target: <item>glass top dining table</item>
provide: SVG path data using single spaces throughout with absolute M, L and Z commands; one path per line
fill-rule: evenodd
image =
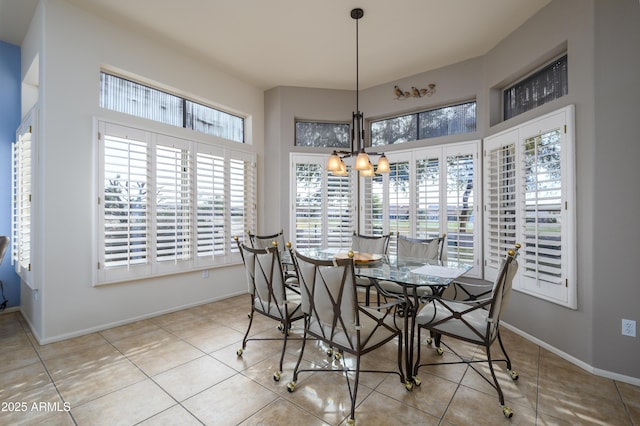
M 354 261 L 355 275 L 371 279 L 381 293 L 385 293 L 378 285 L 378 281 L 392 281 L 402 286 L 403 294 L 393 295 L 404 302 L 403 317 L 404 322 L 403 335 L 405 354 L 404 365 L 406 381 L 404 386 L 409 390 L 413 389 L 413 384 L 420 385 L 420 380 L 413 374 L 414 356 L 415 319 L 420 304 L 426 302 L 418 296 L 418 288 L 430 287 L 432 291 L 432 297 L 439 297 L 450 283 L 471 269 L 473 265 L 452 261 L 429 260 L 391 255 L 379 255 L 364 253 L 355 253 Z M 327 249 L 302 249 L 296 250 L 305 256 L 322 260 L 330 260 L 349 256 L 348 252 L 344 250 L 329 248 Z M 285 251 L 282 261 L 287 263 L 292 261 L 288 257 L 289 253 Z
M 354 264 L 356 275 L 379 280 L 392 281 L 409 288 L 426 286 L 433 287 L 445 287 L 454 280 L 471 269 L 471 265 L 454 261 L 447 261 L 429 260 L 391 255 L 368 255 L 366 260 L 358 261 L 357 252 Z M 347 257 L 347 251 L 338 249 L 327 248 L 329 249 L 301 249 L 297 251 L 308 257 L 324 260 L 331 260 L 337 257 Z

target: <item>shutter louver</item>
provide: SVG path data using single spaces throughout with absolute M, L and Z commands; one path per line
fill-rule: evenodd
M 438 157 L 421 159 L 416 161 L 416 200 L 417 204 L 416 217 L 416 237 L 421 239 L 438 237 L 440 234 L 440 216 L 441 212 L 440 197 L 440 162 Z
M 524 140 L 524 199 L 521 208 L 524 219 L 524 227 L 523 231 L 524 241 L 522 252 L 524 256 L 524 275 L 539 281 L 543 281 L 555 284 L 562 283 L 562 190 L 560 130 L 554 130 L 544 134 Z
M 324 167 L 320 164 L 306 163 L 297 163 L 295 167 L 296 188 L 295 211 L 296 248 L 321 248 L 323 243 L 322 212 L 322 192 Z
M 104 255 L 105 268 L 143 264 L 148 263 L 148 183 L 147 178 L 149 174 L 148 151 L 147 142 L 113 136 L 104 136 Z
M 28 272 L 30 268 L 31 258 L 31 226 L 32 180 L 32 134 L 30 130 L 19 135 L 17 141 L 14 145 L 14 172 L 14 208 L 13 215 L 14 219 L 13 240 L 13 260 L 17 263 L 16 270 L 24 279 L 24 272 Z
M 474 190 L 475 171 L 474 166 L 474 156 L 470 153 L 461 155 L 447 156 L 447 221 L 448 259 L 470 264 L 474 264 L 475 255 L 474 250 L 475 245 L 474 218 L 475 207 Z
M 351 179 L 351 169 L 348 165 L 347 170 L 348 176 L 335 176 L 327 172 L 327 212 L 326 216 L 327 220 L 327 245 L 331 247 L 349 248 L 351 243 L 351 234 L 354 228 L 353 220 L 352 201 L 353 197 Z
M 488 154 L 488 165 L 485 175 L 488 189 L 485 193 L 487 214 L 487 239 L 485 243 L 487 247 L 486 266 L 498 270 L 502 259 L 508 249 L 512 248 L 516 242 L 516 178 L 515 143 L 510 143 L 492 150 Z
M 191 252 L 191 169 L 190 158 L 188 149 L 171 146 L 165 146 L 158 144 L 156 148 L 156 242 L 156 260 L 160 262 L 189 260 Z
M 197 159 L 197 257 L 211 257 L 224 254 L 225 224 L 224 207 L 225 203 L 224 184 L 224 158 L 204 153 L 198 153 Z

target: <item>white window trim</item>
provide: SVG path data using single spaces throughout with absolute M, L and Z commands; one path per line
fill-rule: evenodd
M 513 282 L 513 289 L 572 309 L 577 309 L 576 220 L 576 202 L 575 157 L 574 106 L 570 105 L 559 110 L 542 116 L 484 139 L 485 161 L 485 169 L 489 168 L 487 152 L 512 144 L 515 144 L 516 172 L 515 179 L 516 183 L 516 232 L 508 237 L 523 246 L 521 250 L 520 262 L 523 263 L 525 246 L 523 230 L 525 218 L 519 212 L 517 206 L 523 205 L 523 189 L 519 188 L 524 182 L 523 170 L 524 166 L 519 165 L 523 158 L 522 147 L 524 141 L 529 138 L 556 129 L 560 129 L 561 159 L 561 186 L 562 208 L 560 221 L 563 225 L 561 231 L 561 267 L 562 283 L 554 285 L 537 280 L 525 278 L 523 273 L 524 267 L 520 268 Z M 488 258 L 485 264 L 485 278 L 490 279 L 495 276 L 497 262 Z M 486 255 L 493 253 L 490 244 L 490 228 L 487 224 L 484 238 Z M 484 192 L 488 194 L 490 182 L 489 178 L 485 177 Z M 489 212 L 486 208 L 484 222 L 488 224 L 490 220 Z
M 217 145 L 197 139 L 189 140 L 136 126 L 95 118 L 98 174 L 96 185 L 97 201 L 93 259 L 94 258 L 93 286 L 193 271 L 201 269 L 240 263 L 242 259 L 232 238 L 235 230 L 244 239 L 244 229 L 254 229 L 257 222 L 256 213 L 256 154 L 248 150 L 229 148 L 223 144 Z M 105 220 L 104 185 L 105 181 L 104 158 L 104 135 L 119 133 L 121 137 L 129 134 L 136 135 L 147 143 L 149 164 L 148 171 L 149 184 L 147 190 L 149 197 L 147 219 L 146 263 L 109 268 L 105 268 L 105 240 L 104 236 Z M 155 255 L 156 245 L 155 192 L 159 191 L 155 184 L 155 147 L 160 144 L 164 146 L 172 142 L 188 152 L 190 168 L 189 175 L 190 183 L 189 187 L 190 217 L 189 222 L 190 240 L 189 257 L 174 261 L 157 261 Z M 224 158 L 224 168 L 225 192 L 223 254 L 208 256 L 198 256 L 197 251 L 197 187 L 196 183 L 197 169 L 196 159 L 198 153 L 214 153 Z M 231 212 L 231 187 L 230 164 L 233 160 L 247 163 L 242 188 L 244 198 L 242 230 L 232 229 Z
M 12 144 L 12 229 L 11 260 L 17 273 L 25 284 L 34 291 L 38 288 L 34 275 L 34 252 L 36 233 L 34 229 L 35 223 L 34 219 L 35 191 L 38 138 L 38 110 L 34 108 L 27 115 L 16 132 L 16 142 Z

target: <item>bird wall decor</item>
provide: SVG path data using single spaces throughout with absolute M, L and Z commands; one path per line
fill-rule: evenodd
M 394 86 L 394 92 L 397 100 L 402 100 L 413 97 L 414 98 L 419 98 L 424 96 L 431 97 L 435 92 L 436 84 L 430 84 L 425 88 L 417 88 L 414 86 L 411 87 L 411 91 L 404 91 L 397 85 Z

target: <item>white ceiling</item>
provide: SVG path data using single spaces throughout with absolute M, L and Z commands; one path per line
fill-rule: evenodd
M 359 84 L 362 89 L 483 55 L 548 3 L 548 0 L 263 0 L 66 0 L 126 27 L 132 27 L 177 49 L 184 49 L 264 90 L 277 86 L 298 86 L 343 89 L 355 89 L 356 22 L 350 17 L 351 8 L 362 7 L 365 15 L 359 22 Z M 0 40 L 20 45 L 38 0 L 0 0 Z

